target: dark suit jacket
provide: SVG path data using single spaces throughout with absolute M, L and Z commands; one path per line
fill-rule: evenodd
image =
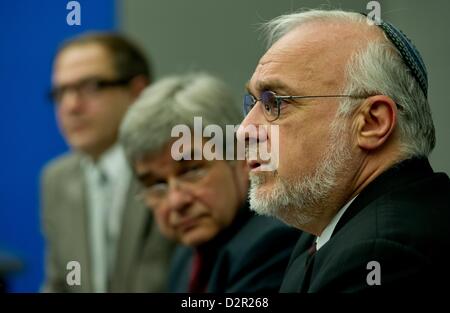
M 50 292 L 92 292 L 90 253 L 90 246 L 87 207 L 86 186 L 80 162 L 80 154 L 70 153 L 53 161 L 44 169 L 42 179 L 42 211 L 43 228 L 47 242 L 46 261 L 46 279 L 43 290 Z M 112 292 L 159 292 L 167 290 L 167 285 L 169 265 L 173 249 L 173 244 L 162 237 L 157 228 L 150 211 L 135 198 L 138 186 L 136 181 L 132 180 L 128 192 L 123 213 L 115 267 L 108 290 Z M 81 285 L 69 286 L 66 282 L 66 276 L 69 272 L 66 268 L 68 261 L 79 261 L 81 268 Z
M 338 223 L 331 238 L 309 261 L 309 266 L 304 267 L 308 256 L 307 249 L 316 238 L 306 233 L 300 238 L 293 253 L 280 292 L 319 292 L 398 291 L 412 290 L 427 291 L 436 290 L 449 281 L 450 247 L 450 182 L 448 176 L 442 173 L 433 173 L 427 159 L 411 159 L 402 162 L 380 175 L 361 192 L 349 207 Z M 368 285 L 367 276 L 372 277 L 374 267 L 367 266 L 370 261 L 377 261 L 380 266 L 381 285 Z
M 206 292 L 277 292 L 281 284 L 282 278 L 287 265 L 293 248 L 300 235 L 299 231 L 289 227 L 274 219 L 255 215 L 246 206 L 240 210 L 232 225 L 201 248 L 209 250 L 213 255 L 211 262 L 212 266 L 209 276 Z M 189 279 L 191 272 L 194 249 L 189 247 L 180 247 L 176 250 L 171 269 L 169 288 L 171 292 L 188 292 Z

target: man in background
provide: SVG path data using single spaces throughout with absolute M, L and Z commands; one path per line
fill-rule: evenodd
M 153 217 L 135 197 L 137 187 L 121 147 L 117 143 L 118 128 L 123 117 L 128 108 L 152 79 L 149 65 L 142 52 L 126 38 L 112 33 L 94 33 L 83 35 L 70 40 L 59 48 L 54 61 L 51 94 L 55 103 L 57 120 L 62 133 L 71 148 L 71 152 L 50 162 L 42 173 L 42 193 L 43 223 L 47 244 L 46 277 L 44 291 L 57 292 L 159 292 L 165 290 L 168 264 L 171 252 L 171 243 L 162 238 L 153 224 Z M 81 284 L 69 284 L 66 278 L 70 271 L 67 266 L 71 260 L 80 264 Z
M 272 218 L 257 216 L 249 210 L 247 199 L 248 191 L 248 168 L 246 162 L 229 151 L 237 151 L 235 144 L 234 127 L 241 119 L 241 113 L 225 83 L 211 75 L 198 73 L 166 77 L 144 91 L 139 99 L 127 113 L 120 129 L 120 140 L 143 188 L 143 199 L 153 211 L 156 220 L 163 234 L 178 241 L 181 245 L 175 252 L 170 273 L 170 292 L 208 292 L 217 293 L 240 292 L 275 292 L 279 289 L 291 252 L 301 233 Z M 215 157 L 209 158 L 205 151 L 211 148 L 207 130 L 216 127 L 214 138 L 220 138 L 221 144 L 214 147 Z M 177 131 L 181 128 L 190 130 L 187 137 L 175 139 Z M 196 125 L 195 118 L 201 119 L 203 127 Z M 230 125 L 233 133 L 225 134 Z M 181 148 L 177 145 L 181 141 L 185 142 Z

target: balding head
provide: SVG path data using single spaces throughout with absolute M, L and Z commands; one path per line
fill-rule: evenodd
M 326 82 L 330 82 L 331 77 L 341 85 L 345 82 L 346 66 L 355 54 L 365 49 L 370 42 L 388 43 L 381 29 L 374 25 L 370 25 L 362 15 L 355 13 L 347 13 L 343 15 L 336 13 L 325 16 L 321 16 L 311 11 L 284 18 L 278 18 L 267 24 L 268 39 L 270 47 L 265 55 L 266 57 L 277 53 L 291 54 L 292 59 L 298 59 L 311 69 Z M 274 23 L 285 23 L 283 27 Z M 265 58 L 260 61 L 264 62 Z M 312 79 L 315 77 L 307 77 Z

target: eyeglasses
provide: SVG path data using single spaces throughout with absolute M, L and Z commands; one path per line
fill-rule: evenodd
M 263 91 L 259 99 L 250 94 L 244 95 L 243 102 L 244 115 L 246 116 L 251 111 L 258 101 L 260 101 L 262 105 L 262 109 L 265 116 L 268 122 L 272 122 L 278 119 L 280 115 L 280 107 L 282 102 L 287 100 L 298 99 L 321 98 L 334 98 L 338 97 L 357 98 L 365 98 L 361 96 L 345 95 L 331 95 L 309 96 L 281 96 L 277 95 L 272 91 Z
M 115 79 L 111 80 L 95 77 L 91 77 L 82 80 L 76 83 L 58 86 L 54 87 L 49 94 L 50 99 L 57 104 L 61 103 L 67 93 L 72 90 L 82 97 L 91 97 L 96 95 L 102 90 L 108 88 L 128 85 L 132 78 L 120 79 Z
M 199 164 L 183 169 L 181 173 L 172 180 L 175 183 L 172 186 L 179 188 L 181 187 L 185 188 L 194 187 L 199 183 L 210 173 L 212 166 L 209 162 L 204 164 Z M 151 185 L 142 187 L 137 196 L 142 201 L 147 200 L 154 206 L 159 203 L 166 198 L 169 193 L 170 187 L 169 182 L 158 182 Z

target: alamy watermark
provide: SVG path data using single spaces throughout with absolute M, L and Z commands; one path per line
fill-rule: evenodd
M 66 281 L 67 285 L 72 286 L 80 286 L 81 284 L 81 266 L 79 262 L 77 261 L 69 261 L 66 266 L 66 270 L 68 270 L 68 272 L 66 276 Z
M 253 161 L 259 164 L 258 171 L 272 171 L 278 169 L 279 159 L 279 129 L 278 125 L 249 125 L 245 127 L 238 125 L 226 125 L 225 130 L 225 135 L 223 128 L 218 125 L 212 124 L 203 127 L 203 121 L 202 117 L 194 117 L 194 125 L 193 130 L 187 125 L 180 124 L 173 127 L 171 132 L 171 136 L 178 139 L 172 144 L 171 151 L 171 155 L 174 160 L 200 160 L 205 159 L 209 161 L 214 160 L 242 160 Z M 240 140 L 236 140 L 236 133 L 239 132 Z
M 377 1 L 369 1 L 366 6 L 366 9 L 371 11 L 367 13 L 367 23 L 370 25 L 380 25 L 381 23 L 381 6 L 379 2 Z
M 81 6 L 79 2 L 77 1 L 69 1 L 66 6 L 66 9 L 71 11 L 67 14 L 66 19 L 66 21 L 69 26 L 77 25 L 81 25 Z
M 371 261 L 367 263 L 366 269 L 371 271 L 366 275 L 366 283 L 370 286 L 381 285 L 381 266 L 379 262 L 375 261 Z

